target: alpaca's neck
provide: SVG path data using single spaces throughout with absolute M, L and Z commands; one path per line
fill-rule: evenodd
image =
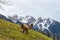
M 33 27 L 32 23 L 30 26 L 29 24 L 29 28 L 32 28 Z

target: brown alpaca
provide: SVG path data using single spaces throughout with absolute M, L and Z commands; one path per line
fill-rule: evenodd
M 23 29 L 23 33 L 26 33 L 24 32 L 28 33 L 28 29 L 34 26 L 32 25 L 34 24 L 30 24 L 29 26 L 26 24 L 22 24 L 21 27 Z

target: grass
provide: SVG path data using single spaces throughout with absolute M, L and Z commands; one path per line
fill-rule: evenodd
M 22 30 L 20 25 L 9 22 L 4 20 L 0 19 L 0 40 L 51 40 L 53 39 L 49 38 L 46 36 L 40 33 L 33 30 L 29 29 L 29 33 L 27 34 L 22 33 Z

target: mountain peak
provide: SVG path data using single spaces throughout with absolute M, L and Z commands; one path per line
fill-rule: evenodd
M 29 18 L 29 19 L 33 16 L 28 15 L 24 18 Z

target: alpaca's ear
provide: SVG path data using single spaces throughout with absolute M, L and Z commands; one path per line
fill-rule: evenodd
M 33 24 L 30 25 L 33 27 Z

